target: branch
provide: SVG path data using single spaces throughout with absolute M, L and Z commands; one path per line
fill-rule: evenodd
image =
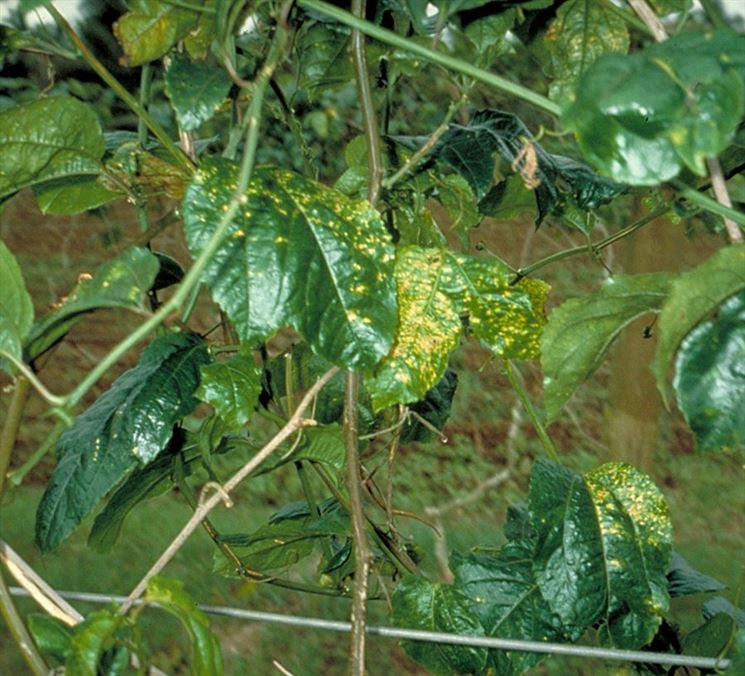
M 144 593 L 150 580 L 164 568 L 206 517 L 221 501 L 229 500 L 229 494 L 276 450 L 301 427 L 314 424 L 307 420 L 303 419 L 303 415 L 318 393 L 339 370 L 336 366 L 322 376 L 308 391 L 287 423 L 270 441 L 217 491 L 201 502 L 189 520 L 156 562 L 132 591 L 119 609 L 119 614 L 125 614 Z
M 666 40 L 668 36 L 664 26 L 655 13 L 645 0 L 627 0 L 634 11 L 649 29 L 651 34 L 657 42 L 662 42 Z
M 731 209 L 732 207 L 732 202 L 728 192 L 720 163 L 717 158 L 709 158 L 707 162 L 713 190 L 719 204 Z M 731 244 L 742 244 L 744 240 L 742 232 L 735 220 L 727 215 L 721 214 Z
M 42 658 L 12 600 L 1 569 L 0 570 L 0 613 L 32 673 L 38 676 L 48 675 L 49 669 Z

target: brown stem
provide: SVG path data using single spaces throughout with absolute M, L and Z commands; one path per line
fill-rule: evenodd
M 655 40 L 658 42 L 662 42 L 666 40 L 668 36 L 664 26 L 653 10 L 645 0 L 628 0 L 629 4 L 642 21 L 646 24 Z
M 4 424 L 0 433 L 0 496 L 2 496 L 6 475 L 22 418 L 23 411 L 30 392 L 30 381 L 20 374 L 16 381 Z
M 713 190 L 717 201 L 725 207 L 732 208 L 732 203 L 727 188 L 719 160 L 715 158 L 709 158 L 707 162 Z M 732 219 L 725 216 L 722 216 L 729 239 L 731 244 L 742 244 L 744 240 L 742 231 L 736 222 Z

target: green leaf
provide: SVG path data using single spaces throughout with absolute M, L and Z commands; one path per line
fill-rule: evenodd
M 685 636 L 682 642 L 683 654 L 707 657 L 717 657 L 725 650 L 736 629 L 734 619 L 728 613 L 718 613 L 710 618 L 702 625 Z
M 26 340 L 25 352 L 29 360 L 35 359 L 61 339 L 87 312 L 106 307 L 121 307 L 141 310 L 143 296 L 151 287 L 159 268 L 158 259 L 146 248 L 130 247 L 115 258 L 101 265 L 92 277 L 85 273 L 80 275 L 78 284 L 59 307 L 37 321 Z
M 176 54 L 173 58 L 165 76 L 165 91 L 174 109 L 179 127 L 186 131 L 196 130 L 215 114 L 224 101 L 232 85 L 230 77 L 224 68 L 210 62 L 194 62 L 190 58 Z
M 577 634 L 599 621 L 603 641 L 622 648 L 639 648 L 652 639 L 669 604 L 665 574 L 670 560 L 672 529 L 664 497 L 649 478 L 631 466 L 619 463 L 608 463 L 582 477 L 554 463 L 540 460 L 534 464 L 530 486 L 529 507 L 537 541 L 533 567 L 543 596 L 565 625 L 576 629 Z
M 323 23 L 305 23 L 296 38 L 297 62 L 300 68 L 298 86 L 307 92 L 311 99 L 317 98 L 322 92 L 340 88 L 352 82 L 354 78 L 354 70 L 349 54 L 349 30 Z
M 234 323 L 242 340 L 250 343 L 266 339 L 279 329 L 289 325 L 303 335 L 315 352 L 341 367 L 370 369 L 388 352 L 393 339 L 396 309 L 393 275 L 394 251 L 387 231 L 377 212 L 366 202 L 352 201 L 332 189 L 288 171 L 263 168 L 255 170 L 253 182 L 223 244 L 205 269 L 204 277 L 215 298 Z M 204 159 L 186 193 L 183 210 L 187 240 L 194 256 L 199 254 L 214 231 L 236 189 L 238 165 L 217 157 Z
M 38 613 L 32 613 L 27 616 L 29 629 L 36 645 L 42 655 L 50 656 L 64 663 L 70 648 L 72 632 L 65 624 L 49 615 Z
M 439 200 L 447 211 L 451 221 L 449 230 L 465 231 L 479 224 L 482 219 L 476 204 L 474 195 L 467 181 L 461 175 L 450 175 L 443 178 L 438 184 L 438 194 Z
M 536 213 L 536 201 L 532 191 L 526 187 L 524 182 L 519 175 L 513 175 L 495 185 L 481 200 L 478 204 L 479 212 L 486 216 L 490 216 L 498 220 L 507 220 L 514 219 L 527 212 Z
M 700 176 L 706 174 L 705 158 L 717 156 L 730 143 L 745 106 L 745 44 L 740 36 L 727 29 L 712 33 L 684 32 L 631 56 L 606 55 L 597 60 L 577 84 L 575 101 L 564 108 L 562 118 L 565 129 L 575 132 L 582 154 L 600 171 L 616 180 L 635 185 L 654 185 L 675 177 L 684 165 Z
M 571 100 L 576 82 L 601 55 L 611 52 L 627 53 L 629 46 L 629 34 L 624 19 L 602 2 L 589 2 L 585 0 L 571 0 L 561 5 L 544 36 L 544 43 L 548 51 L 553 78 L 548 94 L 552 99 L 561 101 Z
M 695 436 L 698 449 L 704 451 L 745 448 L 745 418 L 742 414 L 745 409 L 745 323 L 745 293 L 741 292 L 723 303 L 720 307 L 716 320 L 703 322 L 691 331 L 681 344 L 676 357 L 676 371 L 673 383 L 678 404 Z
M 28 186 L 56 179 L 71 177 L 97 176 L 101 170 L 101 159 L 104 153 L 104 140 L 98 117 L 90 106 L 70 97 L 49 97 L 8 108 L 0 113 L 0 199 Z
M 72 177 L 41 183 L 33 187 L 39 209 L 45 214 L 55 214 L 66 215 L 75 214 L 97 208 L 121 195 L 120 193 L 114 192 L 101 185 L 97 177 Z
M 74 627 L 65 666 L 67 673 L 79 676 L 97 676 L 99 659 L 110 642 L 122 619 L 116 615 L 114 611 L 105 610 L 91 612 L 82 623 Z
M 532 569 L 533 547 L 526 541 L 507 543 L 497 555 L 470 553 L 465 555 L 456 553 L 451 557 L 451 567 L 455 576 L 455 584 L 472 600 L 472 609 L 483 625 L 487 635 L 500 638 L 512 638 L 519 637 L 524 640 L 546 641 L 564 639 L 554 614 L 542 596 Z M 536 653 L 490 651 L 490 663 L 495 667 L 498 674 L 519 674 L 538 664 L 546 656 Z
M 197 398 L 211 405 L 228 426 L 229 431 L 237 432 L 248 422 L 258 401 L 261 390 L 261 369 L 255 366 L 253 357 L 239 354 L 224 361 L 220 361 L 202 366 L 199 387 L 195 394 Z
M 673 550 L 672 554 L 671 565 L 667 573 L 669 595 L 674 598 L 688 595 L 718 591 L 727 587 L 723 583 L 694 569 L 679 553 Z
M 745 245 L 724 247 L 704 262 L 692 270 L 678 277 L 672 285 L 669 298 L 662 309 L 658 324 L 659 337 L 653 367 L 658 386 L 664 397 L 666 397 L 665 383 L 668 366 L 684 338 L 701 322 L 713 314 L 726 299 L 745 289 Z
M 505 36 L 512 27 L 517 16 L 515 8 L 510 8 L 499 13 L 477 19 L 469 23 L 465 28 L 465 35 L 475 48 L 477 56 L 474 63 L 483 68 L 488 68 L 493 65 L 496 59 L 510 51 L 511 47 Z
M 542 301 L 547 291 L 547 284 L 532 279 L 527 285 L 510 286 L 506 269 L 496 261 L 456 254 L 444 249 L 427 249 L 411 246 L 398 249 L 395 272 L 398 293 L 399 315 L 396 341 L 391 352 L 366 384 L 371 395 L 374 409 L 379 410 L 388 406 L 420 400 L 444 375 L 449 353 L 456 347 L 463 330 L 462 318 L 467 319 L 471 333 L 500 356 L 511 358 L 532 358 L 536 356 L 542 324 Z
M 0 351 L 4 351 L 18 359 L 22 358 L 22 344 L 31 329 L 34 317 L 34 311 L 32 301 L 24 282 L 20 267 L 15 257 L 5 244 L 0 240 L 0 287 L 2 291 L 0 298 Z M 0 359 L 0 364 L 4 364 L 5 360 Z
M 303 433 L 303 439 L 298 447 L 292 453 L 283 455 L 272 463 L 267 463 L 256 474 L 268 473 L 290 462 L 306 460 L 325 464 L 338 473 L 345 465 L 345 446 L 341 428 L 336 423 L 319 427 L 305 429 Z
M 690 9 L 692 5 L 692 0 L 648 0 L 648 1 L 652 8 L 658 16 L 664 16 L 671 13 L 684 12 Z
M 457 373 L 451 369 L 447 369 L 438 383 L 427 392 L 422 400 L 411 405 L 410 409 L 432 425 L 435 429 L 442 430 L 450 415 L 452 404 L 458 381 Z M 426 442 L 434 438 L 434 433 L 415 418 L 410 417 L 401 429 L 401 443 L 418 442 Z
M 719 596 L 711 599 L 704 603 L 702 614 L 705 620 L 709 620 L 716 615 L 722 613 L 726 614 L 733 618 L 739 628 L 745 628 L 745 610 L 735 606 L 726 598 Z
M 137 66 L 158 59 L 180 40 L 186 37 L 198 21 L 200 14 L 156 0 L 131 0 L 129 4 L 130 10 L 112 25 L 114 34 L 122 47 L 124 54 L 121 60 L 127 66 Z
M 395 626 L 419 630 L 452 633 L 468 636 L 483 636 L 485 631 L 476 617 L 471 611 L 469 599 L 456 586 L 432 583 L 424 578 L 411 576 L 404 579 L 395 590 L 391 598 L 393 608 L 392 621 Z M 436 674 L 465 673 L 482 673 L 486 666 L 487 650 L 480 648 L 428 643 L 407 640 L 402 642 L 402 646 L 409 656 Z
M 544 376 L 544 391 L 546 415 L 549 421 L 554 420 L 563 406 L 582 382 L 598 368 L 612 342 L 624 328 L 637 318 L 651 312 L 659 312 L 667 297 L 671 282 L 671 275 L 660 273 L 636 275 L 615 275 L 607 280 L 600 291 L 590 296 L 568 300 L 555 309 L 550 315 L 541 340 L 541 363 Z
M 210 629 L 208 617 L 198 608 L 196 603 L 183 589 L 183 581 L 154 576 L 148 584 L 145 601 L 155 605 L 178 619 L 189 635 L 191 647 L 190 667 L 194 676 L 220 676 L 223 672 L 223 663 L 219 640 Z
M 149 463 L 163 450 L 171 438 L 175 422 L 192 411 L 198 402 L 192 396 L 198 384 L 199 366 L 209 360 L 203 341 L 195 334 L 173 334 L 157 338 L 144 350 L 136 367 L 126 372 L 62 434 L 57 444 L 58 463 L 48 483 L 37 512 L 36 529 L 37 544 L 44 552 L 53 549 L 75 529 L 105 495 L 140 463 Z

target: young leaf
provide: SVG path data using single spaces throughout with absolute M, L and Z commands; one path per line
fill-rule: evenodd
M 554 463 L 539 460 L 534 465 L 530 483 L 529 506 L 537 541 L 533 566 L 542 595 L 564 623 L 580 632 L 599 621 L 602 640 L 618 647 L 639 648 L 652 639 L 669 604 L 665 574 L 670 560 L 672 528 L 664 498 L 649 478 L 629 465 L 608 463 L 582 477 Z
M 667 297 L 671 282 L 671 276 L 662 272 L 638 275 L 616 275 L 608 279 L 599 292 L 590 296 L 568 300 L 553 311 L 550 315 L 541 340 L 541 363 L 544 376 L 544 391 L 546 415 L 549 421 L 554 420 L 563 406 L 582 382 L 598 368 L 612 342 L 624 328 L 637 318 L 651 312 L 659 312 Z
M 666 397 L 665 383 L 668 366 L 684 338 L 702 321 L 715 312 L 726 299 L 745 289 L 745 245 L 724 247 L 700 265 L 677 278 L 671 287 L 669 298 L 665 303 L 659 318 L 658 329 L 659 338 L 653 368 L 660 391 Z
M 91 107 L 71 97 L 50 97 L 10 107 L 0 112 L 0 166 L 4 167 L 0 175 L 0 199 L 28 186 L 66 177 L 97 176 L 101 170 L 101 159 L 104 153 L 104 139 L 98 118 Z
M 225 69 L 210 62 L 195 62 L 185 56 L 176 54 L 173 58 L 165 76 L 165 90 L 176 114 L 179 127 L 183 130 L 188 131 L 197 129 L 214 115 L 225 99 L 233 83 Z
M 192 672 L 196 676 L 220 676 L 223 672 L 223 663 L 219 640 L 210 629 L 208 617 L 197 606 L 196 602 L 184 591 L 182 581 L 155 576 L 148 584 L 145 600 L 148 603 L 153 604 L 177 618 L 189 635 L 191 647 L 191 654 L 189 662 Z
M 105 610 L 91 612 L 82 623 L 74 627 L 65 665 L 66 673 L 84 676 L 97 676 L 99 659 L 111 640 L 122 619 L 113 611 Z
M 261 382 L 262 370 L 255 366 L 253 357 L 239 354 L 226 360 L 204 365 L 201 370 L 199 387 L 195 394 L 197 398 L 211 405 L 228 426 L 228 430 L 237 432 L 248 422 L 258 401 L 262 389 Z
M 143 296 L 151 287 L 159 269 L 158 259 L 148 249 L 137 247 L 130 247 L 115 258 L 103 264 L 92 277 L 81 273 L 78 284 L 60 306 L 36 322 L 29 335 L 25 347 L 25 352 L 29 360 L 35 359 L 61 339 L 87 312 L 106 307 L 120 307 L 140 309 Z
M 667 572 L 668 592 L 672 598 L 700 593 L 707 593 L 725 589 L 726 585 L 715 579 L 696 570 L 677 552 L 673 549 L 670 568 Z
M 506 544 L 496 556 L 476 553 L 462 554 L 455 553 L 451 558 L 451 567 L 455 575 L 455 583 L 471 600 L 471 607 L 481 622 L 488 636 L 503 638 L 513 638 L 518 636 L 525 640 L 547 641 L 564 638 L 551 609 L 543 597 L 536 581 L 532 566 L 533 551 L 529 542 L 519 541 Z M 520 674 L 539 663 L 546 656 L 535 653 L 490 651 L 490 663 L 494 665 L 497 674 Z
M 391 598 L 393 608 L 392 621 L 395 626 L 428 631 L 455 633 L 468 636 L 484 636 L 484 629 L 470 608 L 470 601 L 456 586 L 432 583 L 424 578 L 411 576 L 404 579 L 395 590 Z M 407 640 L 402 642 L 402 646 L 409 656 L 435 673 L 481 673 L 485 670 L 487 651 L 482 648 L 426 643 Z
M 298 54 L 298 62 L 300 69 L 298 86 L 308 93 L 309 98 L 314 99 L 323 92 L 345 86 L 354 80 L 354 72 L 349 53 L 349 31 L 329 24 L 306 22 L 299 31 L 296 41 L 296 47 Z
M 683 340 L 677 353 L 675 377 L 673 383 L 679 406 L 696 437 L 697 447 L 702 451 L 712 451 L 725 449 L 736 449 L 745 447 L 745 374 L 742 367 L 745 362 L 745 293 L 741 292 L 722 303 L 716 321 L 706 321 L 699 325 Z
M 63 664 L 70 649 L 72 633 L 69 627 L 50 615 L 38 613 L 32 613 L 27 616 L 29 629 L 36 645 L 42 655 L 51 656 Z
M 745 104 L 745 44 L 740 36 L 730 30 L 720 30 L 713 33 L 684 32 L 633 55 L 606 55 L 597 60 L 577 84 L 575 100 L 563 109 L 562 118 L 564 128 L 575 132 L 582 154 L 603 173 L 617 180 L 634 185 L 653 185 L 672 179 L 685 166 L 698 175 L 705 175 L 705 158 L 717 156 L 727 146 L 741 118 Z
M 573 94 L 575 83 L 600 55 L 611 52 L 627 53 L 629 46 L 629 34 L 624 19 L 601 2 L 587 2 L 587 0 L 571 0 L 561 5 L 544 36 L 544 41 L 550 56 L 550 62 L 554 77 L 549 90 L 550 97 L 556 100 L 569 100 Z
M 121 60 L 127 66 L 137 66 L 160 58 L 177 42 L 186 37 L 199 19 L 199 13 L 156 0 L 135 0 L 129 3 L 131 10 L 121 17 L 113 26 L 114 34 L 122 47 L 124 54 Z
M 200 365 L 209 360 L 203 341 L 195 334 L 173 334 L 157 338 L 144 350 L 136 367 L 126 372 L 62 434 L 57 444 L 58 463 L 47 486 L 37 512 L 36 527 L 36 542 L 44 552 L 53 549 L 75 529 L 105 495 L 140 463 L 144 464 L 153 461 L 170 440 L 175 422 L 192 411 L 197 403 L 193 396 L 198 383 Z
M 0 298 L 0 352 L 6 352 L 20 360 L 22 353 L 22 344 L 29 332 L 33 323 L 34 313 L 33 304 L 24 282 L 20 267 L 15 257 L 5 244 L 0 240 L 0 287 L 2 291 Z M 6 361 L 0 358 L 0 365 L 6 365 Z
M 290 325 L 303 335 L 316 353 L 345 368 L 371 369 L 388 351 L 393 340 L 396 307 L 393 283 L 393 246 L 378 213 L 366 202 L 353 202 L 336 191 L 288 171 L 264 168 L 254 171 L 254 180 L 222 246 L 205 269 L 204 278 L 217 301 L 233 321 L 243 342 L 263 341 L 280 328 Z M 215 229 L 236 188 L 238 165 L 222 158 L 206 158 L 199 167 L 184 199 L 184 222 L 191 253 L 198 255 Z

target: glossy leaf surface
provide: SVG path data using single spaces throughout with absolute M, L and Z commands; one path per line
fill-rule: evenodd
M 582 477 L 554 463 L 540 460 L 534 464 L 530 485 L 529 506 L 537 541 L 533 566 L 542 595 L 567 627 L 575 627 L 580 632 L 599 620 L 601 639 L 616 647 L 635 648 L 643 646 L 653 637 L 668 606 L 666 571 L 670 560 L 672 528 L 664 499 L 650 478 L 628 465 L 608 463 Z
M 255 366 L 253 357 L 239 354 L 226 360 L 205 365 L 201 368 L 200 385 L 194 396 L 211 405 L 232 431 L 238 431 L 248 422 L 258 401 L 261 390 L 261 369 Z
M 712 33 L 684 32 L 631 56 L 605 55 L 592 66 L 578 84 L 575 101 L 564 109 L 562 120 L 565 128 L 574 132 L 584 156 L 605 175 L 632 185 L 652 185 L 674 178 L 684 166 L 701 176 L 705 174 L 705 159 L 722 153 L 732 137 L 745 107 L 745 44 L 740 36 L 727 29 Z
M 458 380 L 457 373 L 451 369 L 446 369 L 444 375 L 436 385 L 428 390 L 423 399 L 412 404 L 409 408 L 436 429 L 442 430 L 450 415 L 454 396 L 456 391 Z M 409 417 L 401 430 L 401 442 L 406 443 L 414 441 L 425 442 L 435 437 L 434 432 L 425 426 L 414 417 Z
M 31 298 L 26 288 L 20 267 L 14 255 L 2 241 L 0 241 L 0 287 L 2 291 L 0 298 L 0 351 L 4 351 L 20 360 L 22 353 L 22 344 L 30 330 L 34 320 L 34 311 Z M 6 362 L 0 359 L 0 365 Z
M 667 297 L 672 278 L 665 273 L 636 275 L 616 275 L 609 279 L 598 292 L 590 296 L 567 300 L 551 312 L 541 340 L 541 363 L 544 376 L 544 390 L 546 414 L 549 421 L 555 419 L 562 407 L 584 380 L 598 368 L 611 344 L 621 331 L 635 319 L 651 312 L 659 312 Z
M 44 214 L 57 214 L 64 215 L 75 214 L 99 207 L 117 197 L 119 193 L 112 191 L 101 185 L 96 177 L 74 177 L 58 179 L 33 186 L 39 208 Z
M 171 439 L 174 423 L 195 408 L 197 402 L 193 395 L 199 381 L 199 367 L 209 360 L 203 341 L 195 334 L 173 334 L 158 338 L 144 350 L 136 367 L 126 372 L 61 435 L 56 447 L 58 463 L 48 483 L 37 512 L 36 529 L 37 544 L 44 552 L 53 549 L 75 529 L 105 495 L 129 474 L 138 464 L 153 461 Z
M 418 401 L 443 377 L 450 352 L 456 347 L 463 330 L 462 318 L 467 318 L 471 333 L 499 355 L 511 358 L 531 358 L 537 356 L 542 320 L 542 302 L 548 286 L 534 279 L 524 290 L 521 286 L 510 286 L 505 267 L 495 261 L 452 253 L 447 250 L 411 246 L 398 250 L 395 273 L 398 292 L 399 316 L 396 341 L 392 350 L 367 384 L 376 410 L 396 404 Z
M 120 307 L 134 309 L 142 309 L 142 300 L 144 295 L 151 287 L 160 267 L 157 257 L 145 248 L 131 247 L 98 268 L 92 277 L 85 273 L 80 275 L 78 284 L 59 307 L 38 320 L 33 327 L 26 342 L 25 351 L 29 359 L 33 359 L 47 350 L 58 341 L 88 312 L 101 308 Z
M 666 396 L 665 382 L 668 366 L 683 340 L 697 325 L 715 312 L 723 301 L 745 289 L 745 245 L 724 247 L 700 265 L 676 279 L 671 288 L 670 295 L 661 312 L 658 325 L 659 339 L 653 367 L 659 389 Z
M 695 435 L 698 449 L 702 451 L 732 450 L 745 448 L 745 330 L 745 292 L 741 292 L 721 304 L 715 320 L 706 321 L 699 325 L 683 340 L 677 353 L 675 377 L 673 383 L 678 404 Z
M 185 56 L 175 55 L 165 75 L 165 91 L 174 109 L 179 126 L 182 130 L 189 131 L 197 129 L 214 115 L 225 99 L 232 85 L 230 77 L 224 68 L 207 61 L 193 61 Z
M 392 620 L 395 626 L 428 631 L 453 633 L 475 636 L 484 635 L 484 629 L 471 611 L 469 599 L 456 586 L 433 583 L 421 577 L 407 577 L 398 585 L 391 598 L 393 607 Z M 482 673 L 486 665 L 486 649 L 411 641 L 402 641 L 403 648 L 411 658 L 438 674 L 461 673 Z
M 75 627 L 65 665 L 67 673 L 83 676 L 97 676 L 99 659 L 104 651 L 108 642 L 122 620 L 111 610 L 99 610 L 89 614 L 83 622 Z
M 121 17 L 113 26 L 114 33 L 124 52 L 123 62 L 129 66 L 137 66 L 160 58 L 178 41 L 186 37 L 199 19 L 199 13 L 155 0 L 135 0 L 128 3 L 131 10 Z
M 38 613 L 32 613 L 27 616 L 29 629 L 35 643 L 42 655 L 51 656 L 63 663 L 70 648 L 72 632 L 69 627 L 50 615 Z
M 0 199 L 25 187 L 65 177 L 97 176 L 101 170 L 101 159 L 104 153 L 104 140 L 98 117 L 88 105 L 70 97 L 49 97 L 8 108 L 0 112 Z
M 393 340 L 396 312 L 393 276 L 393 249 L 389 236 L 377 212 L 367 202 L 353 201 L 333 190 L 288 171 L 257 168 L 246 201 L 231 225 L 229 234 L 203 274 L 215 298 L 234 323 L 243 342 L 255 342 L 269 337 L 279 329 L 289 325 L 303 335 L 316 353 L 343 367 L 370 369 L 387 353 Z M 184 202 L 185 229 L 192 254 L 199 254 L 215 229 L 236 187 L 238 165 L 222 158 L 204 159 L 188 189 Z
M 183 582 L 156 576 L 148 584 L 145 601 L 153 604 L 177 618 L 189 635 L 191 650 L 189 665 L 194 676 L 220 676 L 223 672 L 222 654 L 218 638 L 211 630 L 207 616 L 198 608 L 196 603 L 183 589 Z

